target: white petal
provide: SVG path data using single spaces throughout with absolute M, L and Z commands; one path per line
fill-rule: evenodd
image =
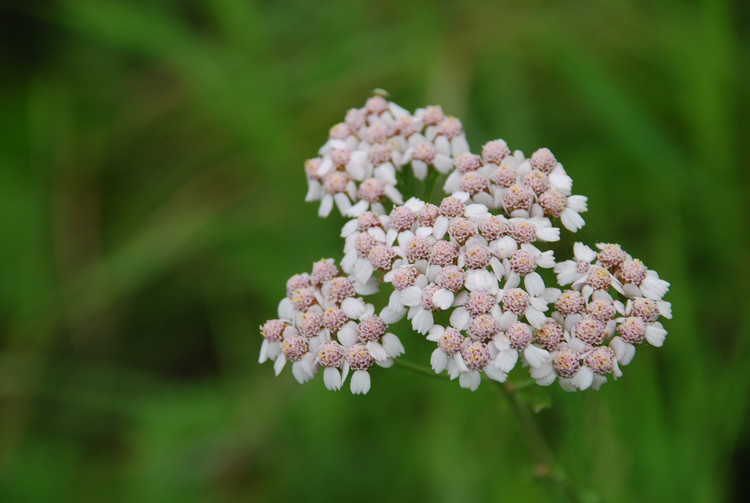
M 648 325 L 646 331 L 646 339 L 652 346 L 659 347 L 663 346 L 663 345 L 667 332 L 660 323 L 654 323 Z
M 465 135 L 461 135 L 451 139 L 451 150 L 454 157 L 460 155 L 458 154 L 469 152 L 469 146 L 467 141 Z
M 501 330 L 506 330 L 509 326 L 518 321 L 517 315 L 509 311 L 505 311 L 498 320 Z
M 504 267 L 509 271 L 507 277 L 506 282 L 504 285 L 504 290 L 508 291 L 507 290 L 518 287 L 520 284 L 520 275 L 514 271 L 511 270 L 509 265 L 507 262 Z
M 584 366 L 579 369 L 571 379 L 571 383 L 576 387 L 582 390 L 588 389 L 591 385 L 593 383 L 594 373 L 590 368 Z
M 511 236 L 506 236 L 495 241 L 496 245 L 496 252 L 503 258 L 510 258 L 513 254 L 518 248 L 518 244 Z
M 308 190 L 305 197 L 305 202 L 310 202 L 320 200 L 324 192 L 322 187 L 320 183 L 314 180 L 308 180 Z
M 447 367 L 448 363 L 448 357 L 443 351 L 438 348 L 436 348 L 431 355 L 430 361 L 432 369 L 438 374 L 442 372 Z
M 635 354 L 635 346 L 623 340 L 621 337 L 617 336 L 612 339 L 609 345 L 614 351 L 618 363 L 624 366 L 630 363 Z
M 573 283 L 577 278 L 577 272 L 576 263 L 572 261 L 565 261 L 555 265 L 554 270 L 557 275 L 557 279 L 559 284 L 563 286 Z
M 450 223 L 449 219 L 442 215 L 437 218 L 433 227 L 433 234 L 436 239 L 442 239 L 446 232 L 448 228 Z
M 476 203 L 480 204 L 488 208 L 496 208 L 493 196 L 486 192 L 479 192 L 472 197 L 472 200 Z
M 403 309 L 404 305 L 401 299 L 401 291 L 397 290 L 394 290 L 389 297 L 388 307 L 394 310 L 398 310 Z
M 403 198 L 400 192 L 394 186 L 390 185 L 385 185 L 385 195 L 395 203 L 398 204 L 403 204 Z
M 572 383 L 572 379 L 568 378 L 562 378 L 562 376 L 559 380 L 560 387 L 564 390 L 568 392 L 573 392 L 577 391 L 578 388 Z
M 320 177 L 324 176 L 333 169 L 333 162 L 329 156 L 325 156 L 323 160 L 317 170 L 316 174 Z
M 327 389 L 332 390 L 339 390 L 343 383 L 342 377 L 338 369 L 330 367 L 324 369 L 323 375 L 324 377 L 324 383 Z
M 501 352 L 505 352 L 510 351 L 510 341 L 505 334 L 501 333 L 494 337 L 492 341 L 493 345 Z
M 477 223 L 482 221 L 488 218 L 490 214 L 487 207 L 483 204 L 468 204 L 465 209 L 465 216 L 469 219 Z
M 495 366 L 500 370 L 506 373 L 510 372 L 515 366 L 518 360 L 518 351 L 514 349 L 507 349 L 509 350 L 499 352 L 497 356 L 495 362 Z
M 671 319 L 672 317 L 671 305 L 669 302 L 663 301 L 657 301 L 658 308 L 660 313 L 664 318 Z
M 411 160 L 412 169 L 414 174 L 414 177 L 420 180 L 424 180 L 428 173 L 428 165 L 422 161 L 418 160 Z
M 461 387 L 473 391 L 477 389 L 481 381 L 481 376 L 479 372 L 475 370 L 471 371 L 465 372 L 460 375 L 459 382 Z
M 352 219 L 347 222 L 342 228 L 340 235 L 345 238 L 353 234 L 357 231 L 358 227 L 358 219 Z
M 490 261 L 490 264 L 493 271 L 498 280 L 502 279 L 505 273 L 505 269 L 503 265 L 498 258 L 493 256 Z
M 412 197 L 404 203 L 404 206 L 416 213 L 420 211 L 425 205 L 425 202 L 415 197 Z
M 394 308 L 390 306 L 386 306 L 381 312 L 380 317 L 384 322 L 388 324 L 392 324 L 396 323 L 401 320 L 405 316 L 406 312 L 406 308 Z
M 318 213 L 319 217 L 325 218 L 329 215 L 333 207 L 333 197 L 329 194 L 327 194 L 322 198 Z
M 418 227 L 416 231 L 416 236 L 421 237 L 433 236 L 432 235 L 434 230 L 430 227 Z
M 354 298 L 350 297 L 341 302 L 341 308 L 348 317 L 352 319 L 359 319 L 364 316 L 365 312 L 365 305 L 364 301 L 360 298 Z
M 529 344 L 524 350 L 524 355 L 527 361 L 531 367 L 539 367 L 549 363 L 552 358 L 548 351 L 531 344 Z
M 441 135 L 435 138 L 434 144 L 438 152 L 447 156 L 451 156 L 450 142 L 445 136 Z
M 577 260 L 582 260 L 588 262 L 592 262 L 596 257 L 596 252 L 592 249 L 586 245 L 580 242 L 576 242 L 574 245 L 574 255 Z
M 375 364 L 382 368 L 388 368 L 392 367 L 394 362 L 393 359 L 389 358 L 388 359 L 382 360 L 375 360 Z
M 537 367 L 530 367 L 530 373 L 531 377 L 535 379 L 544 379 L 549 376 L 553 376 L 553 379 L 549 383 L 553 382 L 556 375 L 550 363 L 546 365 L 544 365 Z
M 404 117 L 410 116 L 408 111 L 402 107 L 391 101 L 388 101 L 388 108 L 391 113 L 396 119 Z
M 569 195 L 572 188 L 572 179 L 566 174 L 564 170 L 556 168 L 549 175 L 549 181 L 551 186 L 566 195 Z
M 409 243 L 416 235 L 410 230 L 399 232 L 397 240 L 398 244 L 401 248 L 405 248 Z
M 536 232 L 537 238 L 542 241 L 551 242 L 560 241 L 560 229 L 555 227 L 537 227 Z
M 507 373 L 503 372 L 492 365 L 488 365 L 484 371 L 489 378 L 499 382 L 505 382 L 507 378 Z
M 464 372 L 468 372 L 469 370 L 460 353 L 457 353 L 453 355 L 453 357 L 449 358 L 448 369 L 449 375 L 451 380 L 455 379 L 459 374 Z
M 386 234 L 384 230 L 380 227 L 373 227 L 368 230 L 368 234 L 369 234 L 376 240 L 381 244 L 385 244 L 387 240 Z
M 453 310 L 450 317 L 450 324 L 458 330 L 465 330 L 468 326 L 471 320 L 471 317 L 468 311 L 464 307 L 460 307 Z
M 335 203 L 339 210 L 342 215 L 346 215 L 346 212 L 352 207 L 351 201 L 348 195 L 343 193 L 336 193 L 333 197 Z
M 438 153 L 433 160 L 433 164 L 439 173 L 445 174 L 449 173 L 453 167 L 453 161 L 451 157 L 442 153 Z
M 368 350 L 376 361 L 383 361 L 388 359 L 389 355 L 385 349 L 380 343 L 372 341 L 368 341 L 366 345 Z
M 451 193 L 459 189 L 462 176 L 458 171 L 453 171 L 448 177 L 443 187 L 443 191 L 446 193 Z
M 348 209 L 345 214 L 347 216 L 357 217 L 366 211 L 369 207 L 369 202 L 366 200 L 360 200 L 355 204 Z M 352 220 L 356 223 L 358 221 Z
M 315 377 L 311 367 L 303 360 L 292 363 L 292 373 L 296 380 L 300 383 L 304 383 Z M 307 356 L 313 356 L 309 352 Z
M 439 325 L 435 325 L 429 330 L 429 333 L 426 337 L 426 339 L 432 342 L 438 342 L 442 336 L 446 328 Z
M 362 284 L 366 283 L 372 276 L 374 269 L 371 263 L 366 259 L 356 261 L 353 272 L 353 276 L 356 282 Z
M 396 186 L 397 180 L 395 174 L 395 168 L 389 161 L 378 166 L 374 171 L 374 177 L 378 179 L 383 180 L 388 185 Z
M 573 232 L 577 232 L 577 230 L 581 229 L 585 224 L 584 220 L 579 213 L 567 207 L 562 213 L 560 218 L 563 225 L 569 230 Z
M 470 198 L 469 194 L 466 192 L 462 191 L 457 191 L 450 195 L 460 200 L 461 202 L 466 203 Z
M 386 235 L 386 245 L 388 246 L 392 246 L 398 236 L 398 231 L 392 228 L 387 230 Z
M 537 385 L 544 386 L 548 386 L 552 384 L 555 380 L 557 376 L 554 372 L 549 372 L 551 373 L 545 374 L 535 378 Z M 533 367 L 532 370 L 533 373 Z
M 446 289 L 441 288 L 433 294 L 433 302 L 436 306 L 442 310 L 446 310 L 452 305 L 454 298 L 454 294 Z
M 418 307 L 418 311 L 412 320 L 412 326 L 414 330 L 423 335 L 427 333 L 432 327 L 434 323 L 432 312 L 426 310 Z
M 290 300 L 291 299 L 285 298 L 281 300 L 278 306 L 278 310 L 277 310 L 279 318 L 285 320 L 291 320 L 294 314 L 294 310 Z
M 525 276 L 524 281 L 525 286 L 527 291 L 530 296 L 535 297 L 541 295 L 544 290 L 545 286 L 542 278 L 537 272 L 533 272 Z
M 597 374 L 595 374 L 593 380 L 593 384 L 592 382 L 591 388 L 595 390 L 599 390 L 602 385 L 607 382 L 607 378 L 604 376 Z
M 421 305 L 423 292 L 419 286 L 414 285 L 401 290 L 401 300 L 405 306 L 417 306 Z
M 352 346 L 358 342 L 358 331 L 356 323 L 350 321 L 345 324 L 339 331 L 337 335 L 339 342 L 343 345 L 348 348 Z
M 350 389 L 353 394 L 366 394 L 370 390 L 371 384 L 370 376 L 368 372 L 362 370 L 358 370 L 354 372 L 352 377 L 350 381 Z
M 530 325 L 538 330 L 544 324 L 546 320 L 546 316 L 540 311 L 532 307 L 528 307 L 524 313 Z
M 540 254 L 536 259 L 538 267 L 547 268 L 551 268 L 555 266 L 554 252 L 551 249 Z
M 376 278 L 371 277 L 363 283 L 355 282 L 355 292 L 359 295 L 365 296 L 367 295 L 371 295 L 378 292 L 380 284 Z
M 625 283 L 622 287 L 624 295 L 630 298 L 637 298 L 643 296 L 639 287 L 634 284 L 630 283 Z
M 395 358 L 403 354 L 405 351 L 404 347 L 399 338 L 395 335 L 391 333 L 386 333 L 382 338 L 383 346 L 388 354 L 390 358 Z
M 268 340 L 264 338 L 261 347 L 259 355 L 258 363 L 262 364 L 263 363 L 268 359 L 268 348 L 269 342 Z
M 346 169 L 352 179 L 359 181 L 363 180 L 366 176 L 366 169 L 365 165 L 366 159 L 354 158 L 361 153 L 363 157 L 367 155 L 362 151 L 355 151 L 352 155 L 351 161 L 347 164 Z
M 545 288 L 541 296 L 546 303 L 553 303 L 559 298 L 562 293 L 560 289 L 554 288 Z
M 669 289 L 669 283 L 656 277 L 649 275 L 641 282 L 640 287 L 641 291 L 645 297 L 655 300 L 661 300 Z
M 567 207 L 579 213 L 587 211 L 587 197 L 580 195 L 576 195 L 568 197 L 567 202 Z
M 280 354 L 276 359 L 274 363 L 274 369 L 275 375 L 279 375 L 281 371 L 284 367 L 286 363 L 286 357 L 282 354 Z

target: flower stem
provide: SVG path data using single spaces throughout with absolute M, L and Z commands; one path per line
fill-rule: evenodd
M 554 453 L 527 404 L 516 391 L 530 386 L 536 382 L 532 379 L 515 383 L 503 383 L 492 381 L 503 396 L 507 399 L 521 434 L 527 441 L 528 447 L 536 463 L 534 472 L 538 479 L 548 482 L 552 487 L 564 495 L 565 499 L 572 502 L 584 502 L 582 492 L 576 488 L 560 468 L 555 459 Z M 440 374 L 436 374 L 426 367 L 401 359 L 394 360 L 394 366 L 432 378 L 446 380 L 447 376 Z M 589 494 L 585 501 L 599 501 L 595 496 Z
M 528 405 L 516 391 L 531 384 L 524 381 L 517 384 L 493 381 L 500 392 L 508 401 L 522 436 L 527 442 L 529 450 L 536 463 L 535 474 L 538 478 L 547 481 L 565 495 L 567 500 L 577 502 L 582 501 L 581 493 L 572 483 L 556 462 L 554 453 Z
M 438 171 L 433 171 L 429 173 L 429 174 L 425 182 L 425 187 L 423 196 L 422 201 L 429 202 L 436 180 L 438 176 Z
M 402 368 L 422 375 L 427 377 L 434 378 L 441 380 L 446 380 L 447 376 L 437 374 L 432 370 L 422 366 L 399 358 L 394 360 L 394 366 Z

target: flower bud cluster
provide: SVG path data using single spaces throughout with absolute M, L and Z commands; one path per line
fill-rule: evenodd
M 455 168 L 445 182 L 444 189 L 447 194 L 458 190 L 467 192 L 474 202 L 485 204 L 490 210 L 501 209 L 509 216 L 518 217 L 547 217 L 553 219 L 559 219 L 564 227 L 574 233 L 585 225 L 580 213 L 587 211 L 587 197 L 578 195 L 571 195 L 572 180 L 549 149 L 541 148 L 535 151 L 530 158 L 526 159 L 521 151 L 511 152 L 505 140 L 499 139 L 486 143 L 482 149 L 482 156 L 465 152 L 456 157 Z
M 434 106 L 418 110 L 413 114 L 380 95 L 374 95 L 362 108 L 348 110 L 344 121 L 331 128 L 328 141 L 320 148 L 318 157 L 307 160 L 304 166 L 308 182 L 307 201 L 322 201 L 318 212 L 321 217 L 327 217 L 335 204 L 343 215 L 356 216 L 368 210 L 381 214 L 385 212 L 384 205 L 388 200 L 396 204 L 403 204 L 403 196 L 397 188 L 397 174 L 407 164 L 411 165 L 415 178 L 425 180 L 431 168 L 445 174 L 453 169 L 456 156 L 468 152 L 469 148 L 461 123 L 457 118 L 445 116 L 440 107 Z
M 351 279 L 340 274 L 340 270 L 333 259 L 323 259 L 314 263 L 312 272 L 293 275 L 287 282 L 287 295 L 278 305 L 278 319 L 268 320 L 260 329 L 263 340 L 259 360 L 260 364 L 269 359 L 274 361 L 274 369 L 277 376 L 287 363 L 291 362 L 293 375 L 301 383 L 311 380 L 322 367 L 325 386 L 332 390 L 340 389 L 351 371 L 350 389 L 354 394 L 367 393 L 370 388 L 370 368 L 376 364 L 382 367 L 391 367 L 393 359 L 403 354 L 404 349 L 398 337 L 388 331 L 388 326 L 381 317 L 375 314 L 374 306 L 363 301 Z
M 635 347 L 645 340 L 653 346 L 662 347 L 666 333 L 658 318 L 671 318 L 671 304 L 662 300 L 669 287 L 667 282 L 659 278 L 657 272 L 647 269 L 640 260 L 634 259 L 616 244 L 597 243 L 598 252 L 581 243 L 574 243 L 574 260 L 560 262 L 554 268 L 560 285 L 571 285 L 557 299 L 549 323 L 537 335 L 537 341 L 548 352 L 544 364 L 533 368 L 531 373 L 539 385 L 549 385 L 558 377 L 561 386 L 568 390 L 593 388 L 598 389 L 610 373 L 615 379 L 622 375 L 620 367 L 629 364 L 635 353 Z
M 370 386 L 369 370 L 374 363 L 387 368 L 405 351 L 399 339 L 386 329 L 405 318 L 413 330 L 436 345 L 429 362 L 436 373 L 446 372 L 464 388 L 475 390 L 484 376 L 503 383 L 516 366 L 527 367 L 531 378 L 544 387 L 556 381 L 566 390 L 598 389 L 610 374 L 618 379 L 642 342 L 661 347 L 666 334 L 659 318 L 671 318 L 671 305 L 663 299 L 670 285 L 616 244 L 597 244 L 598 252 L 581 243 L 574 243 L 573 259 L 557 262 L 545 243 L 561 240 L 559 224 L 574 233 L 584 225 L 587 197 L 571 195 L 572 180 L 549 149 L 540 148 L 527 158 L 519 151 L 512 152 L 504 140 L 493 140 L 482 146 L 481 155 L 471 153 L 460 120 L 445 116 L 440 107 L 427 107 L 411 113 L 380 96 L 374 96 L 361 108 L 348 111 L 345 121 L 333 127 L 319 157 L 307 162 L 308 200 L 321 200 L 320 216 L 328 216 L 334 204 L 349 218 L 340 231 L 345 241 L 340 268 L 332 258 L 314 263 L 312 273 L 293 276 L 287 284 L 287 297 L 279 304 L 279 318 L 262 325 L 261 361 L 273 360 L 277 374 L 289 360 L 295 377 L 303 383 L 323 367 L 325 386 L 338 390 L 352 370 L 351 392 L 366 393 Z M 396 177 L 408 164 L 416 180 L 442 175 L 444 198 L 431 202 L 413 196 L 404 201 Z M 377 293 L 381 287 L 389 288 L 388 304 L 375 316 L 375 308 L 360 297 Z

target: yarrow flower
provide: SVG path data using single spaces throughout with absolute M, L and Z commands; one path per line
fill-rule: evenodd
M 401 340 L 389 326 L 406 318 L 415 334 L 401 336 L 434 342 L 429 365 L 471 391 L 479 386 L 483 377 L 503 383 L 517 367 L 525 367 L 535 383 L 546 387 L 557 381 L 565 391 L 597 389 L 610 377 L 618 379 L 640 345 L 663 346 L 667 334 L 661 319 L 671 319 L 671 305 L 663 299 L 670 284 L 615 243 L 596 243 L 596 249 L 576 241 L 571 259 L 558 261 L 546 244 L 561 240 L 561 227 L 573 233 L 583 227 L 588 198 L 572 193 L 572 180 L 551 150 L 541 147 L 527 157 L 500 138 L 483 144 L 480 152 L 472 153 L 461 121 L 434 105 L 410 112 L 378 93 L 361 107 L 348 110 L 343 121 L 333 126 L 317 155 L 303 165 L 308 183 L 307 201 L 320 201 L 319 215 L 326 218 L 335 206 L 347 219 L 339 233 L 344 240 L 342 260 L 323 259 L 314 263 L 310 272 L 293 275 L 286 283 L 286 296 L 279 304 L 277 317 L 262 324 L 259 362 L 272 361 L 277 375 L 289 364 L 297 381 L 308 382 L 322 369 L 324 385 L 333 391 L 342 388 L 349 377 L 349 389 L 356 394 L 369 392 L 373 366 L 388 368 L 405 352 Z M 405 192 L 398 180 L 413 177 L 427 189 L 423 198 Z M 382 290 L 387 289 L 387 304 L 378 309 L 363 298 Z M 445 194 L 432 201 L 428 193 L 435 181 Z

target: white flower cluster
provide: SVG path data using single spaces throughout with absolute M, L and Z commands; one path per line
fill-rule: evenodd
M 581 243 L 574 244 L 574 260 L 558 262 L 544 244 L 560 240 L 560 229 L 552 223 L 557 220 L 572 233 L 583 227 L 586 196 L 571 195 L 572 181 L 550 150 L 542 147 L 527 160 L 520 151 L 511 152 L 503 139 L 484 144 L 481 157 L 470 152 L 459 120 L 445 116 L 439 107 L 428 107 L 411 113 L 377 95 L 361 109 L 350 110 L 344 122 L 333 127 L 319 158 L 307 161 L 308 201 L 321 199 L 320 216 L 328 215 L 334 204 L 350 219 L 340 231 L 346 242 L 340 271 L 332 259 L 316 262 L 311 275 L 296 275 L 287 283 L 287 297 L 279 305 L 279 319 L 268 321 L 261 329 L 264 339 L 260 360 L 274 359 L 277 374 L 289 359 L 295 378 L 304 383 L 322 366 L 327 388 L 339 389 L 352 369 L 351 392 L 366 393 L 371 385 L 368 370 L 374 363 L 387 368 L 404 350 L 399 339 L 386 328 L 406 317 L 414 330 L 436 345 L 429 362 L 436 373 L 446 372 L 464 388 L 477 389 L 483 374 L 502 383 L 520 362 L 539 385 L 546 386 L 557 380 L 565 390 L 599 388 L 609 374 L 618 379 L 643 340 L 654 346 L 662 346 L 666 333 L 658 319 L 671 317 L 671 304 L 662 300 L 670 285 L 615 244 L 598 244 L 598 253 Z M 416 178 L 425 179 L 432 168 L 444 177 L 443 188 L 447 196 L 433 204 L 413 196 L 404 202 L 395 177 L 408 164 Z M 388 303 L 376 317 L 375 308 L 357 296 L 375 294 L 383 285 L 391 289 Z M 386 212 L 385 198 L 396 204 Z
M 363 108 L 349 110 L 343 122 L 331 127 L 328 141 L 321 147 L 318 157 L 306 161 L 305 167 L 308 183 L 307 201 L 321 200 L 319 215 L 324 218 L 329 215 L 335 203 L 341 213 L 350 216 L 356 216 L 369 209 L 380 214 L 385 212 L 384 203 L 387 199 L 397 204 L 403 204 L 403 196 L 397 188 L 396 174 L 410 163 L 416 179 L 425 180 L 431 167 L 444 175 L 454 169 L 454 157 L 469 150 L 461 123 L 458 119 L 445 116 L 440 106 L 417 110 L 414 115 L 379 95 L 368 100 Z
M 292 362 L 292 373 L 301 384 L 312 379 L 320 368 L 324 368 L 324 381 L 327 389 L 336 390 L 341 388 L 349 373 L 354 371 L 349 385 L 352 393 L 367 393 L 370 388 L 370 377 L 368 371 L 374 364 L 384 367 L 391 366 L 394 359 L 405 351 L 397 335 L 387 332 L 388 326 L 380 316 L 374 314 L 374 306 L 366 304 L 358 294 L 355 284 L 348 278 L 339 275 L 339 270 L 333 259 L 324 259 L 314 263 L 312 272 L 292 276 L 287 283 L 287 295 L 278 306 L 278 318 L 267 321 L 260 329 L 264 339 L 261 349 L 259 363 L 273 359 L 275 373 L 279 374 L 288 361 Z

